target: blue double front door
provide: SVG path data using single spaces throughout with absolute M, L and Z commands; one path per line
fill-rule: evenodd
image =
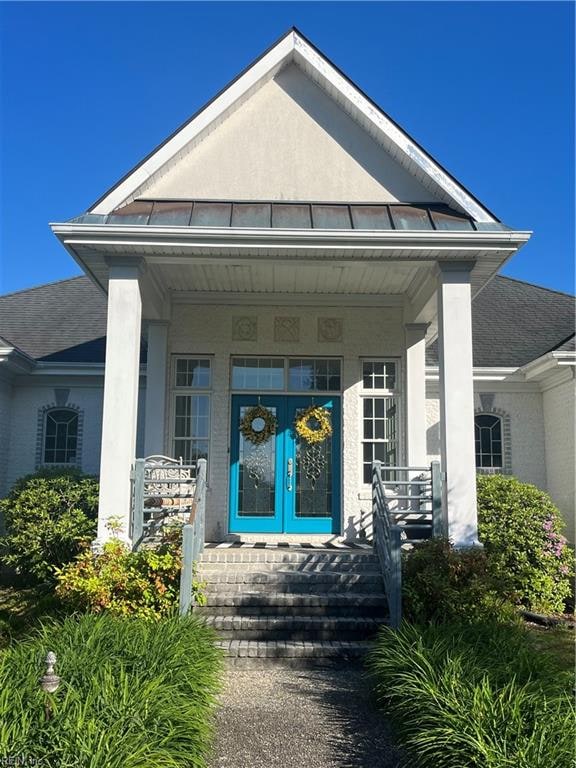
M 230 491 L 230 532 L 289 533 L 340 533 L 340 398 L 332 396 L 298 396 L 234 395 L 232 400 Z M 296 432 L 295 423 L 310 406 L 322 407 L 332 432 L 319 442 L 311 442 L 300 437 Z M 267 410 L 266 419 L 251 420 L 251 432 L 246 437 L 248 422 L 257 405 Z M 312 419 L 308 426 L 315 430 L 322 426 Z

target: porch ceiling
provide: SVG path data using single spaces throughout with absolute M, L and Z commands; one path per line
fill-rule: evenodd
M 99 225 L 68 223 L 51 226 L 69 252 L 103 289 L 107 289 L 109 265 L 114 262 L 145 263 L 142 284 L 144 316 L 164 318 L 170 295 L 203 301 L 217 298 L 217 294 L 261 297 L 329 295 L 344 297 L 349 302 L 371 296 L 373 301 L 403 301 L 408 322 L 434 322 L 436 314 L 436 261 L 465 261 L 470 263 L 472 294 L 476 294 L 501 266 L 530 237 L 526 232 L 428 231 L 290 230 Z
M 343 265 L 323 264 L 300 264 L 296 269 L 293 265 L 264 263 L 252 264 L 195 264 L 167 265 L 151 264 L 148 269 L 152 277 L 165 289 L 176 293 L 187 292 L 279 293 L 312 294 L 407 294 L 411 296 L 410 289 L 417 275 L 424 270 L 430 272 L 433 264 L 413 264 L 401 262 L 374 264 L 359 263 Z

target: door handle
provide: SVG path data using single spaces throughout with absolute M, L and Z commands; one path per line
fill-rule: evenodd
M 292 492 L 292 486 L 293 466 L 293 459 L 288 457 L 287 464 L 287 490 Z

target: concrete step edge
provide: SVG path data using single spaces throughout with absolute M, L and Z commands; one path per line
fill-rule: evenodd
M 277 641 L 221 640 L 216 643 L 224 652 L 226 656 L 238 657 L 261 658 L 306 657 L 333 657 L 358 656 L 366 654 L 373 646 L 372 641 L 331 641 L 321 640 L 308 642 L 304 641 Z
M 296 563 L 306 562 L 311 563 L 344 562 L 348 563 L 359 562 L 377 562 L 377 555 L 368 552 L 352 553 L 342 552 L 314 554 L 303 552 L 290 552 L 286 553 L 272 550 L 252 550 L 247 551 L 231 550 L 205 550 L 201 556 L 200 563 L 266 562 L 273 563 L 277 562 Z

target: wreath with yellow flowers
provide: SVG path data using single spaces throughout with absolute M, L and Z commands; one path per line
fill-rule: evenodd
M 311 406 L 299 414 L 294 423 L 295 429 L 298 436 L 310 444 L 314 444 L 324 442 L 332 433 L 332 429 L 330 417 L 330 413 L 326 408 L 319 406 Z
M 277 420 L 273 413 L 268 409 L 260 405 L 247 409 L 240 423 L 240 430 L 246 440 L 256 445 L 262 444 L 268 441 L 272 435 L 276 433 Z

